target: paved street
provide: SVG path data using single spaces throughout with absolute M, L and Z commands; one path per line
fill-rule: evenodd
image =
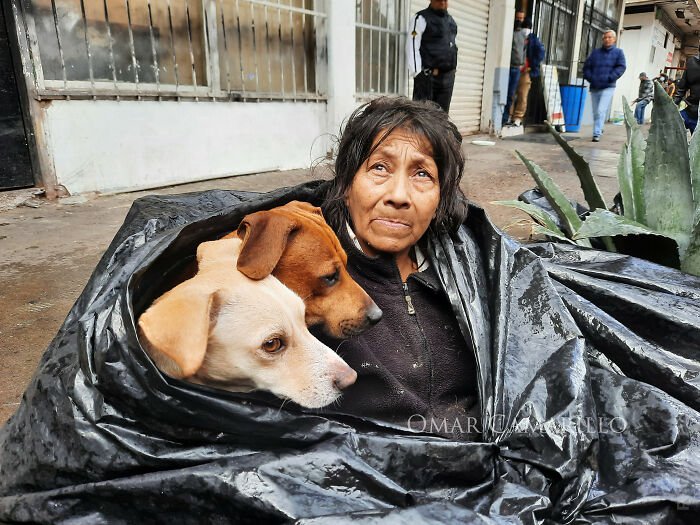
M 148 194 L 170 194 L 216 189 L 232 189 L 263 191 L 319 178 L 319 172 L 312 174 L 307 169 L 242 176 L 127 194 L 74 196 L 53 202 L 31 196 L 31 190 L 0 192 L 0 302 L 0 399 L 0 425 L 4 422 L 14 411 L 42 353 L 56 333 L 67 313 L 83 288 L 100 257 L 119 228 L 133 200 Z M 491 204 L 494 200 L 516 199 L 519 193 L 533 187 L 533 181 L 513 152 L 517 149 L 544 168 L 562 187 L 570 197 L 583 201 L 577 178 L 566 156 L 547 134 L 528 134 L 523 137 L 500 140 L 482 136 L 465 136 L 464 150 L 467 157 L 467 166 L 462 187 L 472 201 L 486 208 L 496 224 L 518 239 L 528 240 L 531 226 L 525 215 L 515 210 Z M 589 162 L 608 203 L 617 191 L 617 161 L 625 136 L 625 127 L 608 125 L 601 143 L 590 143 L 590 128 L 569 137 L 570 142 Z M 497 140 L 494 146 L 473 145 L 472 140 Z

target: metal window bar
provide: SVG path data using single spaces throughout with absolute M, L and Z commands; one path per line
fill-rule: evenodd
M 193 85 L 196 86 L 197 84 L 197 78 L 192 37 L 192 27 L 190 15 L 189 0 L 185 0 L 185 11 L 187 31 L 187 37 L 189 54 L 192 73 Z M 194 98 L 197 99 L 196 93 Z
M 151 44 L 151 54 L 153 62 L 153 69 L 156 86 L 156 90 L 160 93 L 160 75 L 158 57 L 155 38 L 154 39 L 153 22 L 153 15 L 152 11 L 151 0 L 147 0 L 147 4 L 149 25 L 149 36 Z M 105 9 L 105 15 L 107 12 Z
M 175 94 L 178 94 L 180 82 L 179 81 L 179 72 L 176 53 L 174 32 L 173 29 L 173 25 L 172 8 L 169 0 L 167 0 L 167 6 L 168 24 L 170 39 L 170 45 L 172 53 L 173 66 L 173 70 L 175 85 Z
M 89 40 L 87 19 L 85 11 L 85 0 L 80 0 L 80 7 L 84 29 L 84 40 L 86 49 L 88 65 L 89 79 L 91 86 L 91 90 L 94 98 L 95 91 L 94 80 L 93 66 L 92 61 L 92 55 Z
M 293 14 L 291 10 L 288 12 L 289 17 L 290 37 L 292 45 L 291 76 L 293 80 L 292 83 L 293 98 L 296 98 L 296 82 L 297 78 L 296 71 L 296 62 L 293 50 L 294 50 L 294 23 Z M 292 0 L 289 0 L 290 7 L 292 3 Z
M 51 5 L 56 32 L 56 36 L 58 45 L 58 50 L 60 58 L 61 67 L 62 73 L 62 78 L 64 87 L 67 91 L 68 84 L 67 83 L 67 76 L 65 60 L 62 42 L 57 10 L 55 0 L 51 0 Z
M 237 33 L 239 68 L 241 85 L 240 89 L 242 97 L 246 97 L 245 82 L 245 76 L 243 64 L 243 57 L 242 46 L 243 42 L 241 34 L 240 14 L 240 5 L 238 0 L 236 0 L 236 10 L 235 14 Z
M 309 40 L 309 36 L 307 33 L 307 15 L 301 15 L 302 33 L 302 42 L 304 42 L 304 50 Z M 306 57 L 306 53 L 304 53 L 303 68 L 303 78 L 304 92 L 308 92 L 308 67 Z
M 132 25 L 130 4 L 129 0 L 125 0 L 126 13 L 127 17 L 127 25 L 129 40 L 129 45 L 131 53 L 131 64 L 133 69 L 134 77 L 134 81 L 137 97 L 140 97 L 139 77 L 138 64 L 136 58 L 136 54 L 135 50 L 133 30 Z
M 229 53 L 228 34 L 226 30 L 224 10 L 224 5 L 222 0 L 218 0 L 218 4 L 219 14 L 221 25 L 222 41 L 224 49 L 225 58 L 224 62 L 226 75 L 226 91 L 229 92 L 231 91 L 231 79 L 230 62 L 228 59 Z
M 364 51 L 364 28 L 357 24 L 356 25 L 356 40 L 359 41 L 360 49 L 359 57 L 356 56 L 356 74 L 359 80 L 359 84 L 356 83 L 356 92 L 364 92 L 364 68 L 362 62 L 365 56 Z M 356 19 L 359 19 L 361 23 L 364 22 L 364 2 L 360 0 L 359 5 L 359 17 L 356 13 Z M 359 68 L 359 75 L 357 72 Z
M 403 70 L 404 62 L 401 58 L 405 44 L 405 29 L 402 24 L 402 15 L 405 9 L 404 1 L 386 0 L 358 0 L 355 25 L 357 37 L 356 68 L 356 98 L 363 100 L 382 95 L 399 94 L 400 81 L 406 74 Z M 396 45 L 391 45 L 392 40 Z M 367 39 L 367 47 L 364 46 Z
M 18 26 L 29 45 L 24 57 L 33 74 L 36 98 L 137 98 L 155 99 L 174 98 L 249 100 L 324 100 L 326 88 L 317 84 L 324 76 L 319 74 L 318 53 L 324 44 L 317 41 L 316 27 L 326 18 L 326 0 L 68 0 L 67 0 L 11 0 L 18 5 L 17 13 L 22 19 Z

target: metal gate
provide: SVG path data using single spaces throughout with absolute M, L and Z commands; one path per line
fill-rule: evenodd
M 480 130 L 488 27 L 489 11 L 489 0 L 453 1 L 449 3 L 449 12 L 455 20 L 458 26 L 457 45 L 459 50 L 455 84 L 452 101 L 450 108 L 450 115 L 462 134 L 478 133 Z

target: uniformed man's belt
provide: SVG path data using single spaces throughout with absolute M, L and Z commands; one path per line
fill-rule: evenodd
M 442 70 L 439 68 L 435 68 L 427 67 L 423 69 L 424 72 L 428 72 L 428 71 L 432 72 L 433 70 L 437 70 L 437 74 L 436 76 L 442 75 L 456 70 L 456 68 L 454 68 L 447 70 Z

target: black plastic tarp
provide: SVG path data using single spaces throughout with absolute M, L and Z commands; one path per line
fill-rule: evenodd
M 319 204 L 324 184 L 317 182 L 265 194 L 219 191 L 138 199 L 46 353 L 15 414 L 0 431 L 0 521 L 51 523 L 346 523 L 696 523 L 700 510 L 700 279 L 622 255 L 547 243 L 524 247 L 496 230 L 476 206 L 457 235 L 432 238 L 435 265 L 464 332 L 474 340 L 481 400 L 481 442 L 459 442 L 416 430 L 351 416 L 331 415 L 284 405 L 272 396 L 228 393 L 167 378 L 156 369 L 136 340 L 135 321 L 151 301 L 171 285 L 173 275 L 194 256 L 197 244 L 233 230 L 245 214 L 299 199 Z

